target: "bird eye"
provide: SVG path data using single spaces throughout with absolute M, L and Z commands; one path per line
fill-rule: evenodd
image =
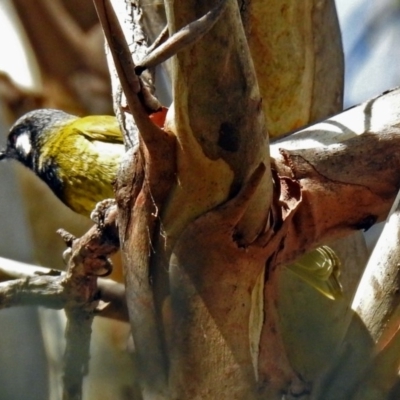
M 16 142 L 17 135 L 13 134 L 15 135 L 10 136 L 9 139 L 10 144 L 12 144 L 14 146 Z

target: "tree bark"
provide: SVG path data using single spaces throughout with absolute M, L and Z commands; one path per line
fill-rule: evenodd
M 127 295 L 140 381 L 144 399 L 232 398 L 237 399 L 323 398 L 328 392 L 320 387 L 331 376 L 331 393 L 336 393 L 344 378 L 333 369 L 348 359 L 344 348 L 361 338 L 360 351 L 351 359 L 352 365 L 360 366 L 361 354 L 372 355 L 373 344 L 368 333 L 348 309 L 348 299 L 338 299 L 333 311 L 327 311 L 329 303 L 299 286 L 298 297 L 284 289 L 283 283 L 292 280 L 283 266 L 321 243 L 364 229 L 385 218 L 399 187 L 397 113 L 393 112 L 399 92 L 394 92 L 354 109 L 278 141 L 272 147 L 270 160 L 267 127 L 274 136 L 337 110 L 341 102 L 342 55 L 333 2 L 288 2 L 274 10 L 275 2 L 269 4 L 269 24 L 278 24 L 270 32 L 252 36 L 250 31 L 265 26 L 254 19 L 264 17 L 265 2 L 242 2 L 228 1 L 223 16 L 200 41 L 178 53 L 171 63 L 174 102 L 168 111 L 163 131 L 140 129 L 138 148 L 130 152 L 117 180 L 117 198 L 120 216 L 120 236 L 124 255 Z M 207 13 L 215 6 L 214 1 L 166 2 L 166 17 L 171 34 Z M 269 52 L 276 45 L 281 50 L 286 40 L 295 47 L 297 58 L 289 58 L 294 49 L 289 49 L 277 68 Z M 304 332 L 290 331 L 292 322 L 302 318 L 311 322 Z M 389 106 L 384 125 L 372 124 L 383 103 Z M 361 374 L 349 378 L 346 394 L 355 393 Z M 334 63 L 330 85 L 324 81 L 329 63 Z M 326 44 L 331 27 L 335 29 L 332 51 Z M 308 356 L 313 340 L 322 342 L 317 351 Z M 303 304 L 300 314 L 291 309 L 292 302 Z M 378 152 L 387 163 L 370 162 Z M 276 69 L 264 75 L 263 61 Z M 282 77 L 275 91 L 269 88 L 277 83 L 274 73 Z M 301 67 L 293 73 L 288 67 L 293 62 Z M 308 302 L 322 303 L 310 311 Z M 154 150 L 154 143 L 159 143 L 159 151 Z M 292 111 L 301 106 L 301 112 Z

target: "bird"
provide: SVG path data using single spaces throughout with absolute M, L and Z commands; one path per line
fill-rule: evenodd
M 9 132 L 5 149 L 0 152 L 0 160 L 16 160 L 36 174 L 53 192 L 64 204 L 77 213 L 89 217 L 98 202 L 110 198 L 114 198 L 113 185 L 122 157 L 125 151 L 122 134 L 115 116 L 92 116 L 78 117 L 57 109 L 39 109 L 27 113 L 21 117 L 14 123 Z

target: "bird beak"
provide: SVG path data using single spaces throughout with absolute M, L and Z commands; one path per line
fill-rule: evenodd
M 13 148 L 4 148 L 0 150 L 0 161 L 4 160 L 8 160 L 11 159 L 16 158 L 16 154 Z

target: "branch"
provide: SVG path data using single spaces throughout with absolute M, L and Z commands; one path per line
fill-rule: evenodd
M 148 116 L 148 114 L 160 109 L 161 105 L 158 101 L 152 94 L 148 84 L 144 83 L 143 79 L 137 76 L 134 69 L 135 65 L 122 28 L 119 22 L 116 14 L 109 0 L 93 0 L 111 53 L 113 62 L 118 76 L 118 86 L 120 85 L 126 98 L 130 113 L 132 114 L 136 127 L 131 131 L 126 131 L 126 142 L 131 148 L 138 142 L 137 129 L 141 132 L 151 130 L 153 125 Z M 142 46 L 138 47 L 143 51 L 143 45 L 147 49 L 145 37 L 141 37 Z M 137 19 L 140 21 L 140 7 L 135 7 L 138 13 Z M 132 20 L 133 25 L 140 27 L 137 20 Z M 142 29 L 139 29 L 140 34 Z M 134 33 L 139 33 L 134 30 Z M 117 115 L 121 114 L 118 111 Z
M 136 73 L 139 75 L 146 69 L 157 66 L 179 52 L 197 41 L 211 29 L 224 11 L 227 4 L 227 0 L 219 0 L 216 6 L 204 16 L 187 25 L 174 34 L 166 41 L 158 46 L 157 46 L 146 55 L 135 68 Z M 164 29 L 160 36 L 161 41 L 166 33 Z
M 106 209 L 102 210 L 101 206 L 96 207 L 98 225 L 93 226 L 85 235 L 77 239 L 64 231 L 60 232 L 70 249 L 70 256 L 67 271 L 60 281 L 69 300 L 64 307 L 67 320 L 67 325 L 65 334 L 66 340 L 66 346 L 64 356 L 63 400 L 81 399 L 83 378 L 88 371 L 89 354 L 92 322 L 99 302 L 97 295 L 98 291 L 97 280 L 98 276 L 110 271 L 110 262 L 107 257 L 119 248 L 117 223 L 116 222 L 117 210 L 115 205 Z
M 291 179 L 298 188 L 301 199 L 297 211 L 288 225 L 284 240 L 284 249 L 276 260 L 278 264 L 291 262 L 299 255 L 325 241 L 344 236 L 356 230 L 367 229 L 373 224 L 386 218 L 399 188 L 400 174 L 398 166 L 400 161 L 400 131 L 397 126 L 400 119 L 398 108 L 400 100 L 400 90 L 396 89 L 317 124 L 309 127 L 273 144 L 271 150 L 279 179 Z M 281 223 L 276 221 L 277 227 Z
M 92 322 L 99 305 L 99 297 L 98 276 L 110 271 L 110 262 L 107 257 L 119 249 L 118 231 L 116 221 L 117 212 L 115 204 L 107 208 L 100 203 L 96 209 L 97 225 L 93 226 L 85 235 L 78 239 L 64 231 L 60 232 L 70 249 L 70 255 L 67 271 L 63 274 L 33 266 L 27 271 L 22 271 L 21 264 L 3 260 L 3 264 L 0 271 L 3 280 L 13 276 L 19 276 L 17 280 L 0 284 L 0 298 L 2 307 L 25 304 L 44 304 L 57 309 L 64 308 L 67 317 L 66 340 L 66 346 L 64 356 L 63 399 L 82 399 L 82 380 L 88 371 L 89 352 Z M 115 298 L 122 304 L 121 298 L 123 291 L 119 286 L 117 291 L 115 286 L 105 281 L 100 291 L 106 299 Z M 47 272 L 49 275 L 27 276 L 29 272 L 37 274 Z
M 179 53 L 172 61 L 174 68 L 173 84 L 174 100 L 168 114 L 166 129 L 176 135 L 180 144 L 177 157 L 179 161 L 178 170 L 179 189 L 169 205 L 163 222 L 173 242 L 185 226 L 200 215 L 225 201 L 242 186 L 252 172 L 262 163 L 266 165 L 270 165 L 266 125 L 255 73 L 236 2 L 228 1 L 220 19 L 204 37 L 188 49 Z M 246 242 L 251 242 L 266 225 L 272 192 L 270 171 L 268 169 L 238 229 Z M 201 17 L 215 6 L 215 1 L 187 2 L 165 3 L 170 30 L 175 31 L 196 19 Z M 186 207 L 189 202 L 192 206 Z
M 60 282 L 66 273 L 56 270 L 19 262 L 0 257 L 0 309 L 16 306 L 29 306 L 36 305 L 56 309 L 62 309 L 68 301 L 65 291 L 65 287 Z M 98 278 L 98 293 L 96 297 L 101 302 L 99 306 L 95 311 L 95 315 L 127 322 L 128 318 L 125 296 L 125 286 L 110 279 Z
M 139 132 L 139 147 L 136 154 L 128 153 L 118 176 L 116 184 L 116 198 L 120 211 L 120 232 L 127 290 L 129 311 L 139 368 L 141 375 L 152 378 L 140 380 L 144 390 L 164 398 L 167 380 L 166 363 L 159 334 L 151 282 L 149 255 L 153 253 L 152 238 L 159 227 L 158 216 L 159 212 L 157 207 L 161 206 L 175 178 L 175 139 L 153 123 L 148 114 L 157 110 L 149 101 L 141 79 L 135 73 L 131 54 L 118 21 L 109 1 L 95 0 L 96 6 L 113 57 L 113 61 L 131 113 Z
M 43 306 L 54 309 L 62 309 L 67 302 L 64 289 L 61 284 L 63 277 L 45 276 L 33 276 L 6 282 L 0 283 L 0 309 L 8 308 L 13 306 L 34 305 Z
M 400 191 L 394 203 L 382 233 L 369 260 L 363 276 L 358 288 L 352 307 L 359 315 L 368 329 L 375 341 L 379 341 L 379 348 L 384 347 L 394 336 L 398 336 L 400 298 L 399 293 L 400 271 L 399 267 L 400 263 Z

